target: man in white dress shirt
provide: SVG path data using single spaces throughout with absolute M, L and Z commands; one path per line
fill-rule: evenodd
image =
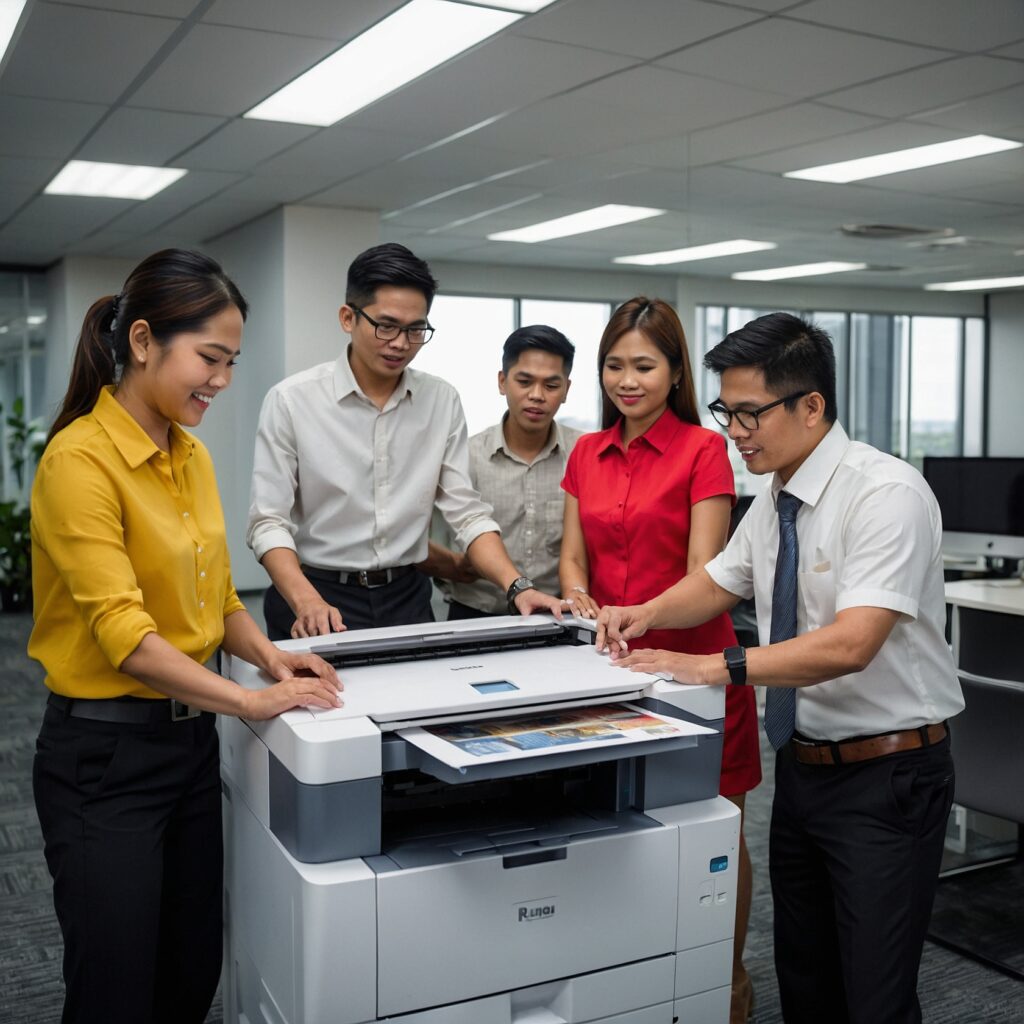
M 566 463 L 580 432 L 555 422 L 555 416 L 567 398 L 575 348 L 559 330 L 544 324 L 519 327 L 504 341 L 501 369 L 498 373 L 498 390 L 508 406 L 503 419 L 469 439 L 472 481 L 482 496 L 492 507 L 509 554 L 542 591 L 553 592 L 559 588 L 558 567 L 562 533 L 564 493 L 560 487 Z M 507 614 L 504 593 L 488 580 L 468 579 L 446 567 L 459 568 L 463 561 L 458 553 L 432 543 L 429 565 L 444 579 L 442 587 L 449 599 L 449 620 Z
M 793 1023 L 908 1024 L 922 1020 L 915 984 L 934 894 L 954 784 L 947 723 L 964 705 L 945 633 L 940 514 L 933 494 L 913 467 L 848 437 L 836 418 L 834 354 L 827 334 L 794 316 L 777 312 L 753 321 L 727 337 L 706 356 L 705 365 L 721 375 L 720 396 L 710 407 L 752 472 L 772 475 L 771 486 L 757 497 L 722 555 L 643 607 L 602 610 L 598 639 L 624 667 L 670 673 L 681 682 L 714 685 L 747 683 L 768 686 L 765 729 L 777 750 L 770 861 L 775 917 L 775 956 L 784 1020 Z M 753 596 L 762 646 L 703 657 L 653 651 L 626 652 L 628 641 L 652 628 L 693 626 Z
M 427 532 L 436 504 L 477 572 L 503 589 L 510 611 L 552 610 L 559 615 L 560 603 L 537 589 L 509 560 L 490 509 L 470 483 L 465 419 L 457 392 L 446 382 L 408 366 L 434 332 L 427 318 L 437 286 L 427 264 L 401 245 L 388 243 L 364 251 L 350 266 L 339 322 L 351 340 L 338 359 L 288 377 L 269 391 L 261 411 L 256 442 L 247 542 L 272 579 L 263 603 L 270 638 L 315 636 L 347 628 L 394 625 L 431 620 L 429 579 L 414 568 L 427 557 Z

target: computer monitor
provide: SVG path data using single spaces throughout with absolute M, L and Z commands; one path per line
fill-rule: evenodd
M 930 457 L 924 457 L 923 474 L 936 496 L 943 518 L 943 550 L 946 555 L 971 559 L 982 557 L 993 559 L 1024 559 L 1024 458 L 1002 457 Z

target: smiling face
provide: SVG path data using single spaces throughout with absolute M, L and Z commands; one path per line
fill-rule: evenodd
M 499 392 L 506 398 L 510 421 L 525 434 L 547 437 L 551 423 L 559 408 L 565 402 L 570 384 L 562 356 L 531 347 L 523 351 L 507 373 L 499 372 L 498 377 Z
M 602 366 L 602 385 L 609 398 L 624 418 L 627 438 L 639 436 L 654 423 L 666 409 L 671 388 L 678 378 L 680 370 L 674 370 L 663 352 L 640 331 L 632 330 L 623 334 L 608 351 Z
M 230 384 L 235 360 L 240 352 L 243 318 L 237 306 L 231 305 L 209 318 L 199 329 L 178 333 L 162 345 L 155 342 L 145 321 L 136 321 L 130 329 L 133 359 L 129 389 L 143 405 L 141 410 L 154 425 L 173 422 L 192 427 L 197 426 L 214 398 Z
M 346 303 L 339 312 L 339 320 L 343 329 L 351 336 L 350 362 L 355 378 L 364 391 L 379 391 L 394 387 L 405 368 L 414 358 L 422 346 L 409 344 L 407 333 L 401 333 L 392 341 L 382 341 L 376 337 L 376 327 Z M 359 308 L 379 323 L 406 327 L 427 325 L 428 306 L 426 296 L 416 288 L 389 286 L 377 287 L 372 302 Z
M 831 424 L 824 419 L 824 401 L 817 391 L 796 399 L 792 411 L 782 404 L 760 414 L 757 430 L 745 429 L 734 415 L 727 430 L 730 440 L 736 447 L 748 469 L 758 475 L 777 472 L 784 483 L 788 481 L 830 428 Z M 782 397 L 766 389 L 763 371 L 754 367 L 731 367 L 723 371 L 721 377 L 720 400 L 730 410 L 750 410 L 757 409 Z

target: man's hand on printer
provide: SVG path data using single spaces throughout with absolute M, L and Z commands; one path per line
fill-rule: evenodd
M 347 629 L 343 622 L 342 616 L 338 608 L 330 605 L 317 594 L 313 595 L 298 602 L 293 609 L 296 618 L 291 630 L 291 638 L 303 638 L 343 631 Z
M 572 601 L 560 599 L 531 587 L 518 593 L 514 599 L 515 606 L 521 615 L 528 615 L 538 612 L 548 611 L 552 613 L 556 619 L 561 620 L 564 612 L 572 614 L 574 610 Z
M 643 605 L 620 607 L 607 605 L 602 608 L 597 616 L 597 629 L 595 645 L 598 652 L 607 653 L 614 659 L 621 657 L 629 650 L 627 641 L 642 636 L 650 628 L 653 614 L 648 605 Z
M 279 680 L 277 684 L 260 691 L 249 691 L 251 711 L 244 716 L 254 720 L 266 719 L 296 707 L 318 707 L 330 709 L 344 705 L 339 692 L 344 688 L 334 668 L 317 655 L 306 652 L 289 652 L 274 648 L 274 653 L 266 659 L 265 670 Z
M 712 677 L 713 670 L 722 664 L 722 655 L 694 655 L 658 649 L 638 649 L 627 652 L 623 651 L 617 652 L 613 647 L 610 657 L 617 666 L 627 668 L 632 671 L 668 677 L 679 683 L 702 685 L 719 685 L 724 681 Z

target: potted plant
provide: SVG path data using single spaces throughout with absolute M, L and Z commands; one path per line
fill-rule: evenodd
M 23 398 L 17 397 L 12 405 L 12 413 L 6 419 L 6 443 L 10 468 L 16 482 L 15 497 L 0 499 L 0 608 L 4 611 L 21 611 L 31 607 L 31 556 L 30 511 L 25 495 L 27 481 L 26 470 L 38 461 L 45 443 L 38 421 L 25 420 Z

